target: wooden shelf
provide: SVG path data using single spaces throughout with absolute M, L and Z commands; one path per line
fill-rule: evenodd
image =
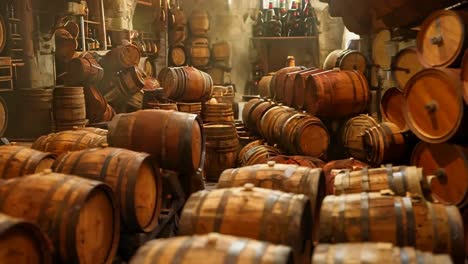
M 148 1 L 141 0 L 137 0 L 137 5 L 152 7 L 153 5 L 153 3 Z

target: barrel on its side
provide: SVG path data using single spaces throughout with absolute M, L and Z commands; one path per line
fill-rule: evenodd
M 19 177 L 36 173 L 41 172 L 46 169 L 50 169 L 56 157 L 52 154 L 39 151 L 25 147 L 12 145 L 5 145 L 0 147 L 0 170 L 2 173 L 0 176 L 1 179 L 7 179 Z
M 218 103 L 214 104 L 208 103 L 207 104 L 203 104 L 202 109 L 202 113 L 203 121 L 206 123 L 214 123 L 225 122 L 230 123 L 234 122 L 234 113 L 233 111 L 232 104 L 224 103 Z
M 260 123 L 260 130 L 261 134 L 270 144 L 274 144 L 279 142 L 280 138 L 275 136 L 275 126 L 277 129 L 281 129 L 283 124 L 288 118 L 296 113 L 293 108 L 278 105 L 270 108 L 265 112 L 261 118 Z
M 69 152 L 59 157 L 54 164 L 54 171 L 67 174 L 75 175 L 93 180 L 98 180 L 106 183 L 111 186 L 120 205 L 122 222 L 125 227 L 126 231 L 141 232 L 148 232 L 153 230 L 158 224 L 158 217 L 161 209 L 162 193 L 162 179 L 148 154 L 135 152 L 129 150 L 113 148 L 98 148 L 80 151 Z
M 335 50 L 328 55 L 324 62 L 323 69 L 326 70 L 331 70 L 335 68 L 338 68 L 342 70 L 348 70 L 352 71 L 354 70 L 358 71 L 363 74 L 366 72 L 367 60 L 365 56 L 360 52 L 356 50 Z
M 245 146 L 239 153 L 238 158 L 238 162 L 240 166 L 248 166 L 258 164 L 263 164 L 267 162 L 271 158 L 282 154 L 280 150 L 274 147 L 268 145 L 264 145 L 259 141 L 253 141 Z
M 140 49 L 139 51 L 138 47 L 132 44 L 126 44 L 112 49 L 107 53 L 103 60 L 102 64 L 106 72 L 110 74 L 115 73 L 123 69 L 126 69 L 133 66 L 138 66 L 141 56 Z
M 417 250 L 410 247 L 404 247 L 402 248 L 396 247 L 390 243 L 358 243 L 328 244 L 320 244 L 315 248 L 312 260 L 313 264 L 328 264 L 349 263 L 374 264 L 382 263 L 384 259 L 386 263 L 393 264 L 407 263 L 410 264 L 440 264 L 444 263 L 451 264 L 452 262 L 450 256 L 442 254 L 434 254 Z
M 41 264 L 52 264 L 52 252 L 53 250 L 46 235 L 42 232 L 38 226 L 21 219 L 8 216 L 4 214 L 0 214 L 0 263 L 18 263 Z
M 305 101 L 306 91 L 308 89 L 307 84 L 307 80 L 309 76 L 323 72 L 323 70 L 321 69 L 312 69 L 307 71 L 303 71 L 296 75 L 294 82 L 294 100 L 293 105 L 296 109 L 300 110 L 304 109 L 305 105 Z
M 400 246 L 412 246 L 420 250 L 438 253 L 450 254 L 455 262 L 462 262 L 464 258 L 464 248 L 463 225 L 460 213 L 455 206 L 446 206 L 439 204 L 433 204 L 421 199 L 412 199 L 408 197 L 397 197 L 375 193 L 363 193 L 338 196 L 327 196 L 322 204 L 320 216 L 320 241 L 326 243 L 357 242 L 388 242 Z
M 342 137 L 342 141 L 345 149 L 348 155 L 359 160 L 365 160 L 367 155 L 364 145 L 363 136 L 366 129 L 369 129 L 378 125 L 378 123 L 375 119 L 370 116 L 366 115 L 360 115 L 347 121 L 343 128 Z
M 0 212 L 36 223 L 41 229 L 52 240 L 59 262 L 68 263 L 109 263 L 115 258 L 120 230 L 119 212 L 111 188 L 100 182 L 67 175 L 47 172 L 0 182 Z
M 209 42 L 207 38 L 194 38 L 189 41 L 191 42 L 190 43 L 188 49 L 189 51 L 191 64 L 196 67 L 203 67 L 209 65 L 211 53 L 209 47 Z
M 158 76 L 159 81 L 164 90 L 165 93 L 168 98 L 178 101 L 187 102 L 199 102 L 208 100 L 211 96 L 213 85 L 213 81 L 207 73 L 198 70 L 195 68 L 186 66 L 184 67 L 171 67 L 161 70 Z
M 393 76 L 398 85 L 399 89 L 404 91 L 407 83 L 412 77 L 424 68 L 420 62 L 418 57 L 416 47 L 409 47 L 400 51 L 395 57 L 392 67 L 396 69 L 393 73 Z
M 275 103 L 267 100 L 259 99 L 254 99 L 245 104 L 242 113 L 242 119 L 249 130 L 253 132 L 260 133 L 261 129 L 261 119 L 266 111 L 275 106 Z
M 129 264 L 137 264 L 146 262 L 157 263 L 169 263 L 194 264 L 199 263 L 202 258 L 208 263 L 224 263 L 227 261 L 232 261 L 236 263 L 243 262 L 254 262 L 260 264 L 274 263 L 281 264 L 293 264 L 292 253 L 290 247 L 279 245 L 275 245 L 265 242 L 214 233 L 210 233 L 206 235 L 185 236 L 172 238 L 152 240 L 143 245 L 134 256 Z M 176 253 L 182 250 L 184 251 L 183 260 L 178 261 L 180 257 Z M 240 250 L 232 250 L 235 248 L 240 248 Z

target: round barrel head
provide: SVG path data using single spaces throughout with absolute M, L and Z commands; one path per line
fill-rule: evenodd
M 381 100 L 381 112 L 388 121 L 393 123 L 399 127 L 402 131 L 407 130 L 407 127 L 403 110 L 403 106 L 405 102 L 404 94 L 396 88 L 389 88 L 384 94 Z
M 391 32 L 388 30 L 380 30 L 375 36 L 372 45 L 372 58 L 374 62 L 374 64 L 379 65 L 380 65 L 381 68 L 386 69 L 390 68 L 391 64 L 391 57 L 387 54 L 386 43 L 391 40 Z
M 423 69 L 423 65 L 420 62 L 417 53 L 416 48 L 411 47 L 402 50 L 396 55 L 393 66 L 394 72 L 393 70 L 393 75 L 400 89 L 404 90 L 407 83 L 414 75 Z

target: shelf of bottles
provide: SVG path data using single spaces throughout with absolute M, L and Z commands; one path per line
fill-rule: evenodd
M 103 20 L 103 0 L 89 0 L 85 2 L 83 0 L 81 4 L 85 4 L 84 8 L 84 12 L 81 14 L 75 14 L 71 16 L 72 20 L 78 24 L 80 29 L 80 32 L 77 39 L 78 41 L 78 51 L 91 51 L 106 50 L 111 47 L 110 45 L 109 36 L 106 35 L 105 27 L 105 23 Z
M 319 34 L 318 29 L 319 22 L 314 9 L 309 0 L 289 1 L 284 0 L 270 1 L 263 0 L 262 5 L 263 9 L 257 13 L 253 29 L 254 38 L 270 38 L 274 37 L 278 38 L 299 37 L 315 37 Z
M 22 22 L 19 18 L 16 11 L 15 4 L 16 6 L 16 1 L 9 1 L 7 5 L 7 19 L 6 23 L 8 28 L 7 41 L 7 48 L 8 56 L 10 56 L 12 64 L 19 67 L 24 66 L 24 61 L 23 38 L 21 34 L 20 27 Z

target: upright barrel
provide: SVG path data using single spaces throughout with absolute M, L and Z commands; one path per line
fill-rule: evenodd
M 78 127 L 77 129 L 59 132 L 39 137 L 33 144 L 31 148 L 41 151 L 46 152 L 50 152 L 58 156 L 66 152 L 71 151 L 84 150 L 84 149 L 100 147 L 107 142 L 106 136 L 101 135 L 85 130 L 80 130 Z
M 224 103 L 217 103 L 213 104 L 211 103 L 207 103 L 202 105 L 202 113 L 203 121 L 206 123 L 214 123 L 225 122 L 230 123 L 234 122 L 234 114 L 232 106 L 232 104 Z
M 52 264 L 52 248 L 47 237 L 40 229 L 37 225 L 31 223 L 21 219 L 8 216 L 4 214 L 0 214 L 0 263 L 18 263 L 41 264 Z
M 315 264 L 336 264 L 340 263 L 345 264 L 378 264 L 385 260 L 385 263 L 394 264 L 408 263 L 409 264 L 449 264 L 453 263 L 449 255 L 441 254 L 434 254 L 417 250 L 411 247 L 396 247 L 390 243 L 371 243 L 355 243 L 329 244 L 319 244 L 315 249 L 312 261 Z
M 194 172 L 203 166 L 205 158 L 205 138 L 203 134 L 203 130 L 201 118 L 195 115 L 173 111 L 157 110 L 141 110 L 136 112 L 128 114 L 120 114 L 115 117 L 109 125 L 108 141 L 110 146 L 117 147 L 146 152 L 154 156 L 157 162 L 166 169 L 170 169 L 181 170 L 189 172 Z
M 422 140 L 431 143 L 442 143 L 451 139 L 466 142 L 467 140 L 466 134 L 468 127 L 468 116 L 462 96 L 463 86 L 460 76 L 460 71 L 456 69 L 431 68 L 421 71 L 410 79 L 406 86 L 404 110 L 406 123 L 414 134 Z
M 236 127 L 232 124 L 207 124 L 203 126 L 206 138 L 206 158 L 204 168 L 206 179 L 208 180 L 217 182 L 220 175 L 225 169 L 234 168 L 236 165 L 237 157 L 237 153 L 239 149 L 239 142 Z
M 55 160 L 55 156 L 51 153 L 47 153 L 21 146 L 11 145 L 0 146 L 0 170 L 3 174 L 0 174 L 0 179 L 6 179 L 15 178 L 36 173 L 41 172 L 46 169 L 50 169 Z
M 424 173 L 431 180 L 430 185 L 434 198 L 444 204 L 454 204 L 462 208 L 468 205 L 468 149 L 463 147 L 447 143 L 437 144 L 429 144 L 421 141 L 414 149 L 411 159 L 411 164 L 422 168 Z
M 259 188 L 254 188 L 253 184 L 247 184 L 242 188 L 217 189 L 212 191 L 201 191 L 194 194 L 189 198 L 182 212 L 180 223 L 180 235 L 206 234 L 212 232 L 218 232 L 223 234 L 256 239 L 273 243 L 287 245 L 291 247 L 296 255 L 302 254 L 305 250 L 304 242 L 311 239 L 311 232 L 310 205 L 306 196 Z
M 228 65 L 230 61 L 231 57 L 231 47 L 230 43 L 226 41 L 221 41 L 223 42 L 218 42 L 213 44 L 212 49 L 213 59 L 218 63 L 222 63 L 226 65 Z
M 227 262 L 238 263 L 251 263 L 266 264 L 270 263 L 285 264 L 293 264 L 292 252 L 290 248 L 282 245 L 275 245 L 265 242 L 214 233 L 210 233 L 205 235 L 186 236 L 153 240 L 148 242 L 140 248 L 130 262 L 130 264 L 136 264 L 148 262 L 153 263 L 170 263 L 193 264 L 199 263 L 202 258 L 207 263 L 223 263 Z M 184 252 L 178 255 L 177 252 L 183 251 Z
M 57 261 L 64 263 L 111 263 L 115 256 L 119 239 L 120 225 L 118 208 L 115 202 L 111 188 L 101 182 L 88 180 L 73 176 L 53 173 L 49 172 L 42 173 L 0 182 L 0 212 L 36 223 L 49 237 L 52 241 L 58 257 Z
M 369 98 L 369 89 L 365 76 L 356 71 L 342 71 L 332 70 L 309 76 L 307 82 L 307 88 L 305 98 L 305 107 L 308 113 L 321 117 L 326 117 L 330 118 L 343 117 L 361 113 L 367 109 Z
M 191 15 L 189 19 L 189 27 L 191 32 L 193 36 L 199 36 L 203 37 L 207 36 L 208 31 L 210 27 L 210 22 L 208 12 L 205 10 L 199 9 L 195 9 L 197 10 L 192 11 Z
M 77 127 L 83 127 L 87 124 L 86 116 L 86 112 L 85 99 L 84 94 L 83 87 L 57 87 L 54 89 L 53 102 L 53 109 L 55 124 L 55 130 L 58 131 L 69 130 L 76 126 Z
M 28 106 L 19 108 L 17 119 L 22 121 L 17 123 L 17 129 L 19 136 L 30 138 L 35 138 L 51 132 L 52 126 L 52 113 L 53 89 L 43 88 L 37 89 L 21 89 L 17 90 L 17 100 L 23 106 Z
M 196 67 L 204 67 L 208 65 L 210 61 L 211 53 L 209 47 L 209 42 L 207 38 L 192 38 L 190 41 L 188 49 L 189 50 L 191 65 L 195 66 Z
M 456 207 L 429 203 L 422 199 L 412 199 L 408 197 L 397 197 L 375 193 L 363 193 L 338 196 L 327 196 L 322 204 L 320 218 L 320 241 L 326 243 L 357 242 L 388 242 L 400 246 L 412 246 L 419 250 L 437 253 L 450 254 L 455 262 L 463 262 L 464 256 L 464 246 L 463 225 L 460 213 Z
M 69 152 L 59 157 L 54 164 L 54 171 L 61 173 L 80 176 L 92 180 L 96 180 L 104 182 L 111 187 L 120 206 L 121 219 L 126 231 L 137 232 L 149 232 L 154 230 L 158 223 L 158 219 L 161 208 L 162 194 L 162 179 L 158 171 L 148 154 L 135 152 L 123 149 L 103 147 L 105 148 L 90 149 L 79 151 Z

